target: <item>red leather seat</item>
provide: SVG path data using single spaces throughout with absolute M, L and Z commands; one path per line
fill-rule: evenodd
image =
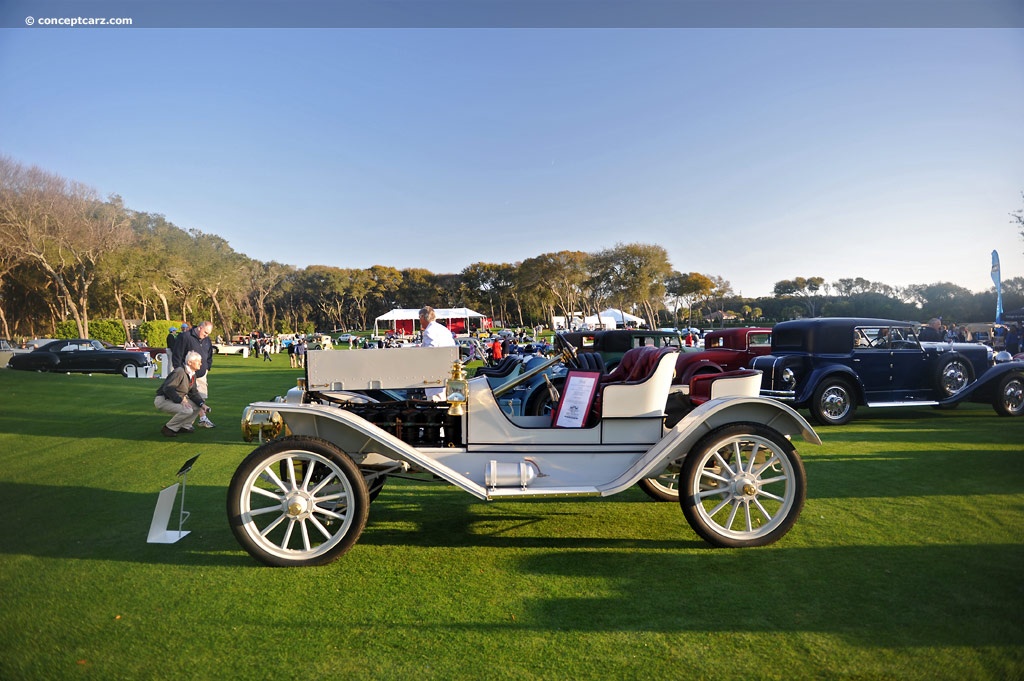
M 694 376 L 690 381 L 689 400 L 692 405 L 695 406 L 705 403 L 711 399 L 713 383 L 719 379 L 738 378 L 753 376 L 758 376 L 762 372 L 749 369 L 740 369 L 732 371 L 713 374 L 702 374 Z
M 665 354 L 678 352 L 676 348 L 672 347 L 659 348 L 652 346 L 641 346 L 627 351 L 614 370 L 610 373 L 601 377 L 599 381 L 600 388 L 593 404 L 588 421 L 588 425 L 594 424 L 601 416 L 602 395 L 604 387 L 611 384 L 634 384 L 641 383 L 652 377 L 661 359 Z

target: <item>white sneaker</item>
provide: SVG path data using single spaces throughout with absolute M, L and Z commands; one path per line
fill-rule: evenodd
M 205 416 L 199 419 L 198 424 L 199 425 L 206 428 L 212 428 L 216 427 L 214 423 Z

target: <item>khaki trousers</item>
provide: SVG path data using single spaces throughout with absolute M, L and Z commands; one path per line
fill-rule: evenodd
M 200 409 L 196 406 L 186 397 L 182 403 L 176 403 L 166 398 L 162 395 L 157 395 L 154 401 L 154 405 L 157 409 L 174 415 L 165 425 L 174 432 L 179 432 L 182 428 L 191 427 L 200 413 Z

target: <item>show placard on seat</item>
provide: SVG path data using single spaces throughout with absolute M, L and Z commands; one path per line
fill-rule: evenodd
M 600 372 L 568 371 L 563 391 L 554 416 L 554 427 L 561 428 L 582 428 L 585 424 L 595 396 L 600 376 Z

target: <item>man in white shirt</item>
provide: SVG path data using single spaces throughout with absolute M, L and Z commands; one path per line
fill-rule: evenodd
M 436 321 L 436 313 L 432 307 L 426 306 L 419 311 L 419 316 L 422 333 L 422 347 L 455 347 L 454 337 L 449 329 Z M 444 401 L 446 397 L 444 388 L 425 388 L 426 399 L 434 401 Z

